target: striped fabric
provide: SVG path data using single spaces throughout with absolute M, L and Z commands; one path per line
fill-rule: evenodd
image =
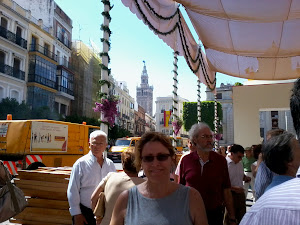
M 300 178 L 296 178 L 285 182 L 273 188 L 264 194 L 251 208 L 245 215 L 241 221 L 240 225 L 299 225 L 300 223 Z
M 257 200 L 264 194 L 265 190 L 271 182 L 274 175 L 274 173 L 268 168 L 264 162 L 261 162 L 258 168 L 258 170 L 255 178 L 255 182 L 254 187 L 255 185 L 256 200 Z

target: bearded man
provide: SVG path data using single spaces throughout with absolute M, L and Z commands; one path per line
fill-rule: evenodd
M 212 150 L 214 141 L 212 132 L 208 125 L 203 123 L 193 125 L 189 132 L 189 134 L 192 144 L 193 152 L 183 158 L 180 165 L 179 180 L 180 184 L 192 187 L 199 191 L 203 199 L 205 206 L 209 225 L 223 225 L 224 209 L 224 204 L 228 212 L 230 224 L 236 224 L 236 220 L 233 205 L 230 180 L 228 170 L 227 162 L 225 158 Z

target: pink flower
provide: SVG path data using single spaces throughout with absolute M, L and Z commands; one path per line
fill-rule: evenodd
M 119 100 L 113 97 L 106 99 L 105 98 L 101 99 L 101 103 L 95 102 L 96 107 L 94 108 L 93 108 L 95 112 L 99 112 L 103 113 L 103 117 L 104 117 L 103 121 L 106 122 L 108 122 L 111 127 L 115 126 L 114 125 L 115 118 L 117 114 L 117 105 L 119 101 Z
M 176 136 L 179 132 L 183 124 L 181 120 L 174 120 L 173 122 L 172 120 L 172 124 L 174 131 L 174 132 Z

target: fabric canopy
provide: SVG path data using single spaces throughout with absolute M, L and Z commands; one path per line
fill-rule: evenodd
M 175 2 L 171 0 L 122 0 L 123 4 L 128 7 L 167 44 L 185 58 L 192 71 L 212 90 L 215 86 L 215 72 L 219 72 L 237 77 L 259 80 L 281 80 L 299 78 L 300 72 L 300 0 L 294 0 L 224 0 L 179 0 Z M 194 39 L 180 11 L 184 8 L 194 28 L 205 49 L 205 55 Z M 179 7 L 179 3 L 184 7 Z

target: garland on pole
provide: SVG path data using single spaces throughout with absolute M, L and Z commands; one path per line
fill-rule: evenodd
M 104 11 L 101 13 L 104 18 L 104 21 L 100 28 L 104 32 L 103 38 L 100 39 L 103 44 L 103 51 L 99 54 L 102 59 L 102 63 L 101 61 L 100 66 L 102 72 L 101 77 L 103 78 L 99 80 L 100 90 L 97 94 L 101 102 L 95 102 L 95 108 L 93 108 L 95 112 L 100 112 L 102 114 L 100 124 L 106 124 L 113 127 L 115 122 L 115 118 L 117 115 L 117 105 L 119 102 L 119 98 L 114 95 L 109 95 L 106 89 L 103 89 L 103 86 L 107 86 L 108 90 L 112 84 L 108 79 L 109 74 L 110 76 L 111 70 L 107 67 L 110 62 L 110 58 L 108 53 L 111 45 L 109 40 L 112 33 L 109 27 L 109 22 L 111 21 L 111 17 L 109 11 L 113 8 L 110 4 L 110 0 L 104 0 L 100 1 L 104 4 Z M 107 57 L 107 61 L 103 58 L 103 57 Z M 108 7 L 108 11 L 106 10 Z M 107 71 L 107 76 L 106 74 Z
M 198 95 L 197 104 L 197 122 L 200 123 L 201 121 L 201 95 L 200 97 L 201 92 L 200 88 L 201 88 L 200 84 L 201 84 L 200 80 L 198 77 L 197 84 L 197 97 Z

